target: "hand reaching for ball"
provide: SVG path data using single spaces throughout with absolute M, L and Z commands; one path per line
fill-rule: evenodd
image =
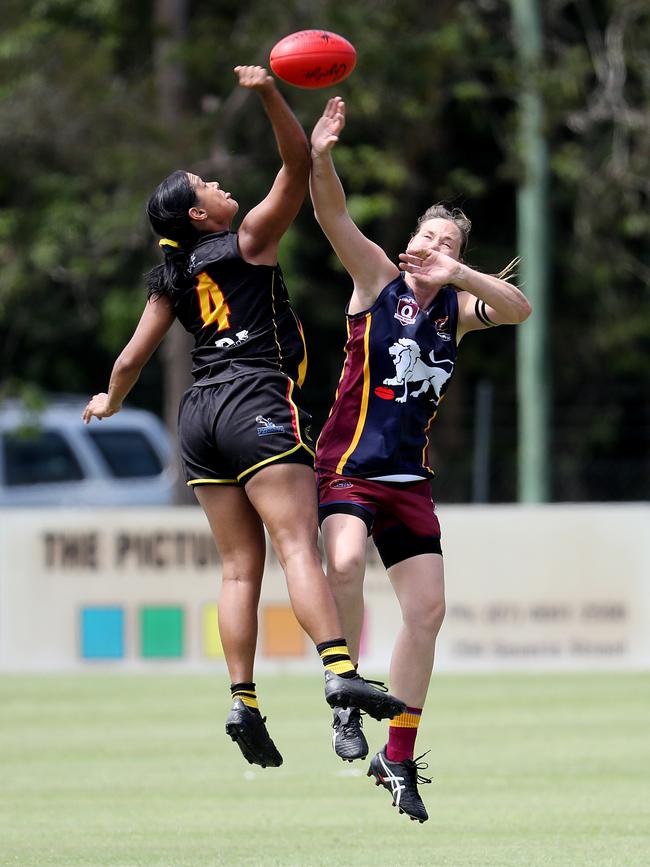
M 235 66 L 234 71 L 238 76 L 240 86 L 254 90 L 263 91 L 268 90 L 276 86 L 273 78 L 264 67 L 256 66 Z
M 332 98 L 328 101 L 321 117 L 314 127 L 311 137 L 312 155 L 317 156 L 329 152 L 337 142 L 339 135 L 345 124 L 345 104 L 342 98 L 337 96 Z

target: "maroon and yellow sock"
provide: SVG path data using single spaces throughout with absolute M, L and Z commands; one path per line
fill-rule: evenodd
M 256 693 L 256 683 L 248 682 L 239 683 L 231 684 L 230 688 L 231 696 L 234 699 L 238 698 L 251 710 L 259 713 L 259 708 Z
M 389 725 L 389 736 L 386 751 L 386 755 L 389 761 L 400 762 L 414 758 L 415 743 L 422 712 L 422 708 L 407 707 L 405 712 L 391 719 Z
M 333 640 L 322 642 L 317 645 L 317 650 L 325 668 L 342 677 L 354 677 L 357 673 L 354 665 L 351 660 L 346 642 L 344 638 L 338 638 Z

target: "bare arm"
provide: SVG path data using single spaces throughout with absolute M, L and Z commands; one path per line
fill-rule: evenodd
M 459 295 L 459 315 L 457 335 L 458 340 L 467 332 L 487 328 L 491 325 L 510 324 L 518 324 L 526 320 L 532 312 L 531 306 L 521 291 L 513 284 L 495 276 L 483 273 L 462 265 L 462 273 L 453 282 L 461 291 Z
M 314 128 L 311 138 L 312 150 L 312 167 L 310 179 L 310 189 L 316 218 L 341 262 L 352 278 L 354 287 L 349 309 L 350 313 L 356 313 L 366 309 L 372 305 L 385 285 L 399 274 L 399 270 L 390 260 L 382 249 L 367 238 L 354 223 L 347 209 L 345 194 L 332 160 L 331 152 L 345 123 L 345 104 L 339 96 L 329 100 L 321 117 Z
M 451 284 L 460 290 L 458 297 L 459 311 L 457 334 L 458 341 L 467 332 L 502 324 L 518 324 L 526 320 L 533 310 L 523 294 L 515 285 L 498 277 L 480 272 L 440 252 L 433 252 L 424 260 L 407 253 L 400 254 L 401 268 L 409 273 L 424 286 Z
M 283 164 L 267 196 L 245 216 L 239 230 L 239 246 L 244 259 L 254 264 L 275 264 L 277 260 L 277 248 L 280 240 L 298 213 L 306 195 L 310 168 L 309 148 L 305 133 L 283 97 L 277 89 L 274 79 L 261 67 L 251 66 L 235 67 L 241 86 L 257 91 L 270 121 Z
M 165 297 L 159 297 L 148 302 L 132 337 L 115 362 L 110 379 L 108 393 L 100 393 L 93 396 L 87 405 L 82 415 L 83 420 L 87 425 L 94 416 L 100 419 L 110 417 L 119 411 L 125 398 L 138 379 L 141 371 L 169 329 L 175 318 L 170 301 Z

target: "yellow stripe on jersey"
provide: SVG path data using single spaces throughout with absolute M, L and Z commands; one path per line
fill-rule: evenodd
M 331 407 L 328 415 L 328 419 L 332 415 L 337 398 L 338 400 L 340 384 L 344 376 L 349 354 L 348 348 L 348 343 L 350 336 L 350 327 L 349 322 L 346 318 L 347 339 L 344 348 L 345 359 L 341 371 L 338 382 L 334 400 Z M 318 446 L 320 438 L 320 433 L 316 443 L 316 449 L 318 452 Z
M 275 302 L 275 282 L 276 274 L 274 269 L 272 276 L 271 294 L 272 316 L 274 338 L 278 352 L 278 367 L 281 371 L 283 362 L 281 345 L 278 339 Z
M 307 348 L 302 325 L 296 316 L 295 316 L 303 348 L 303 357 L 298 368 L 298 375 L 297 384 L 300 388 L 304 383 L 307 372 L 308 361 Z
M 428 421 L 427 425 L 424 432 L 425 434 L 425 443 L 422 455 L 422 465 L 436 475 L 433 470 L 429 465 L 428 460 L 428 449 L 429 445 L 428 434 L 430 428 L 437 415 L 438 409 L 446 393 L 440 396 L 437 404 L 432 415 Z
M 344 349 L 345 358 L 344 361 L 337 385 L 334 404 L 338 398 L 339 394 L 340 384 L 344 376 L 346 366 L 348 359 L 349 354 L 348 345 L 351 333 L 350 324 L 349 320 L 346 319 L 346 325 L 347 337 Z M 330 416 L 332 411 L 330 410 Z
M 357 425 L 351 442 L 348 448 L 342 456 L 336 469 L 336 474 L 342 474 L 345 464 L 359 442 L 365 424 L 368 407 L 370 388 L 369 351 L 369 340 L 372 315 L 369 311 L 365 316 L 364 350 L 363 383 L 361 403 Z
M 432 415 L 429 419 L 426 427 L 424 432 L 425 438 L 425 443 L 423 448 L 422 457 L 422 463 L 423 467 L 427 468 L 433 472 L 433 471 L 429 465 L 429 458 L 428 454 L 429 444 L 428 433 L 431 426 L 437 414 L 437 406 Z
M 302 434 L 300 427 L 300 419 L 299 410 L 292 398 L 293 392 L 295 385 L 294 381 L 289 378 L 288 380 L 289 386 L 287 393 L 287 400 L 291 407 L 293 412 L 293 416 L 295 420 L 295 425 L 298 439 L 300 443 L 303 443 Z

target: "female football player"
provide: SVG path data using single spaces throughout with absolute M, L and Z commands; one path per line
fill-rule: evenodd
M 117 413 L 144 366 L 176 318 L 193 335 L 192 370 L 194 382 L 182 398 L 179 413 L 179 446 L 186 476 L 206 514 L 224 566 L 218 610 L 220 634 L 231 680 L 232 707 L 225 728 L 250 763 L 278 767 L 283 759 L 269 736 L 258 706 L 253 671 L 258 628 L 257 613 L 264 567 L 266 528 L 285 575 L 293 609 L 299 622 L 315 643 L 325 668 L 327 702 L 359 707 L 379 719 L 398 714 L 405 706 L 358 676 L 350 658 L 331 591 L 322 569 L 317 543 L 317 519 L 312 447 L 308 430 L 310 418 L 299 406 L 299 389 L 306 369 L 306 352 L 299 322 L 290 304 L 277 258 L 278 244 L 298 212 L 307 190 L 310 162 L 307 137 L 265 69 L 253 65 L 234 68 L 241 86 L 257 92 L 272 125 L 282 165 L 266 197 L 244 217 L 237 232 L 230 231 L 239 203 L 215 181 L 207 182 L 192 172 L 176 171 L 162 182 L 148 200 L 147 212 L 166 259 L 148 277 L 148 302 L 133 336 L 115 363 L 107 392 L 93 396 L 83 414 L 85 422 Z
M 345 105 L 337 96 L 329 101 L 312 134 L 311 194 L 316 217 L 354 284 L 347 312 L 348 337 L 345 362 L 334 405 L 318 441 L 316 463 L 319 481 L 319 513 L 331 581 L 353 662 L 358 659 L 363 612 L 363 585 L 367 536 L 371 533 L 401 607 L 402 623 L 391 657 L 390 688 L 408 707 L 390 722 L 387 744 L 373 757 L 368 774 L 392 792 L 393 803 L 415 820 L 425 821 L 428 817 L 416 784 L 429 781 L 417 773 L 423 766 L 414 761 L 414 745 L 432 671 L 435 643 L 445 610 L 440 529 L 430 489 L 431 470 L 427 464 L 428 431 L 454 371 L 458 343 L 467 332 L 527 319 L 531 308 L 522 293 L 508 281 L 476 271 L 461 261 L 471 225 L 463 213 L 437 204 L 423 214 L 398 266 L 357 228 L 347 211 L 345 195 L 330 156 L 345 122 Z M 345 760 L 366 757 L 368 749 L 358 708 L 334 709 L 334 751 Z

